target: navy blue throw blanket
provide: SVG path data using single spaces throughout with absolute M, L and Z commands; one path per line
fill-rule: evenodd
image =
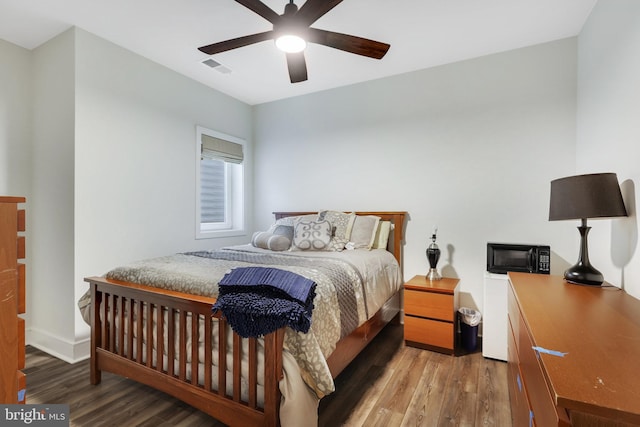
M 316 284 L 311 280 L 291 272 L 274 268 L 260 267 L 246 267 L 233 269 L 223 277 L 219 283 L 219 293 L 217 301 L 213 306 L 214 313 L 220 310 L 233 330 L 239 335 L 246 338 L 262 336 L 283 327 L 288 326 L 297 331 L 306 333 L 310 330 Z

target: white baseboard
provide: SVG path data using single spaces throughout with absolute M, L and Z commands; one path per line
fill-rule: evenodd
M 26 331 L 26 344 L 34 347 L 66 362 L 73 364 L 90 358 L 90 338 L 88 337 L 73 342 L 39 329 L 35 328 L 28 328 Z

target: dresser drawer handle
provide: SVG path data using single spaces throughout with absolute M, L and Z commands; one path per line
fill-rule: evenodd
M 539 353 L 543 353 L 552 355 L 560 357 L 564 357 L 564 356 L 569 353 L 565 353 L 558 351 L 546 349 L 542 347 L 536 346 L 532 346 L 532 349 Z

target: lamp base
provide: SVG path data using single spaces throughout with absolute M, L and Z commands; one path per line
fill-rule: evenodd
M 435 268 L 430 268 L 430 269 L 427 275 L 427 280 L 432 281 L 440 280 L 442 278 Z
M 578 261 L 576 264 L 565 271 L 564 276 L 565 280 L 571 283 L 594 286 L 599 286 L 604 282 L 604 278 L 601 272 L 594 268 L 591 264 L 589 260 L 587 241 L 587 237 L 591 227 L 587 227 L 586 219 L 582 219 L 582 223 L 578 228 L 580 235 L 580 251 Z
M 564 278 L 567 282 L 584 285 L 597 286 L 601 286 L 604 281 L 603 275 L 596 269 L 590 265 L 585 265 L 581 263 L 578 263 L 565 271 Z

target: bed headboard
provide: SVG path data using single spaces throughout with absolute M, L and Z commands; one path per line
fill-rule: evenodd
M 386 211 L 382 212 L 372 211 L 354 211 L 358 215 L 370 215 L 377 216 L 386 221 L 391 221 L 394 227 L 390 234 L 388 243 L 387 250 L 391 252 L 397 260 L 402 269 L 402 243 L 404 239 L 404 230 L 405 218 L 408 212 L 400 211 Z M 316 214 L 319 212 L 273 212 L 276 220 L 286 217 L 312 214 Z

